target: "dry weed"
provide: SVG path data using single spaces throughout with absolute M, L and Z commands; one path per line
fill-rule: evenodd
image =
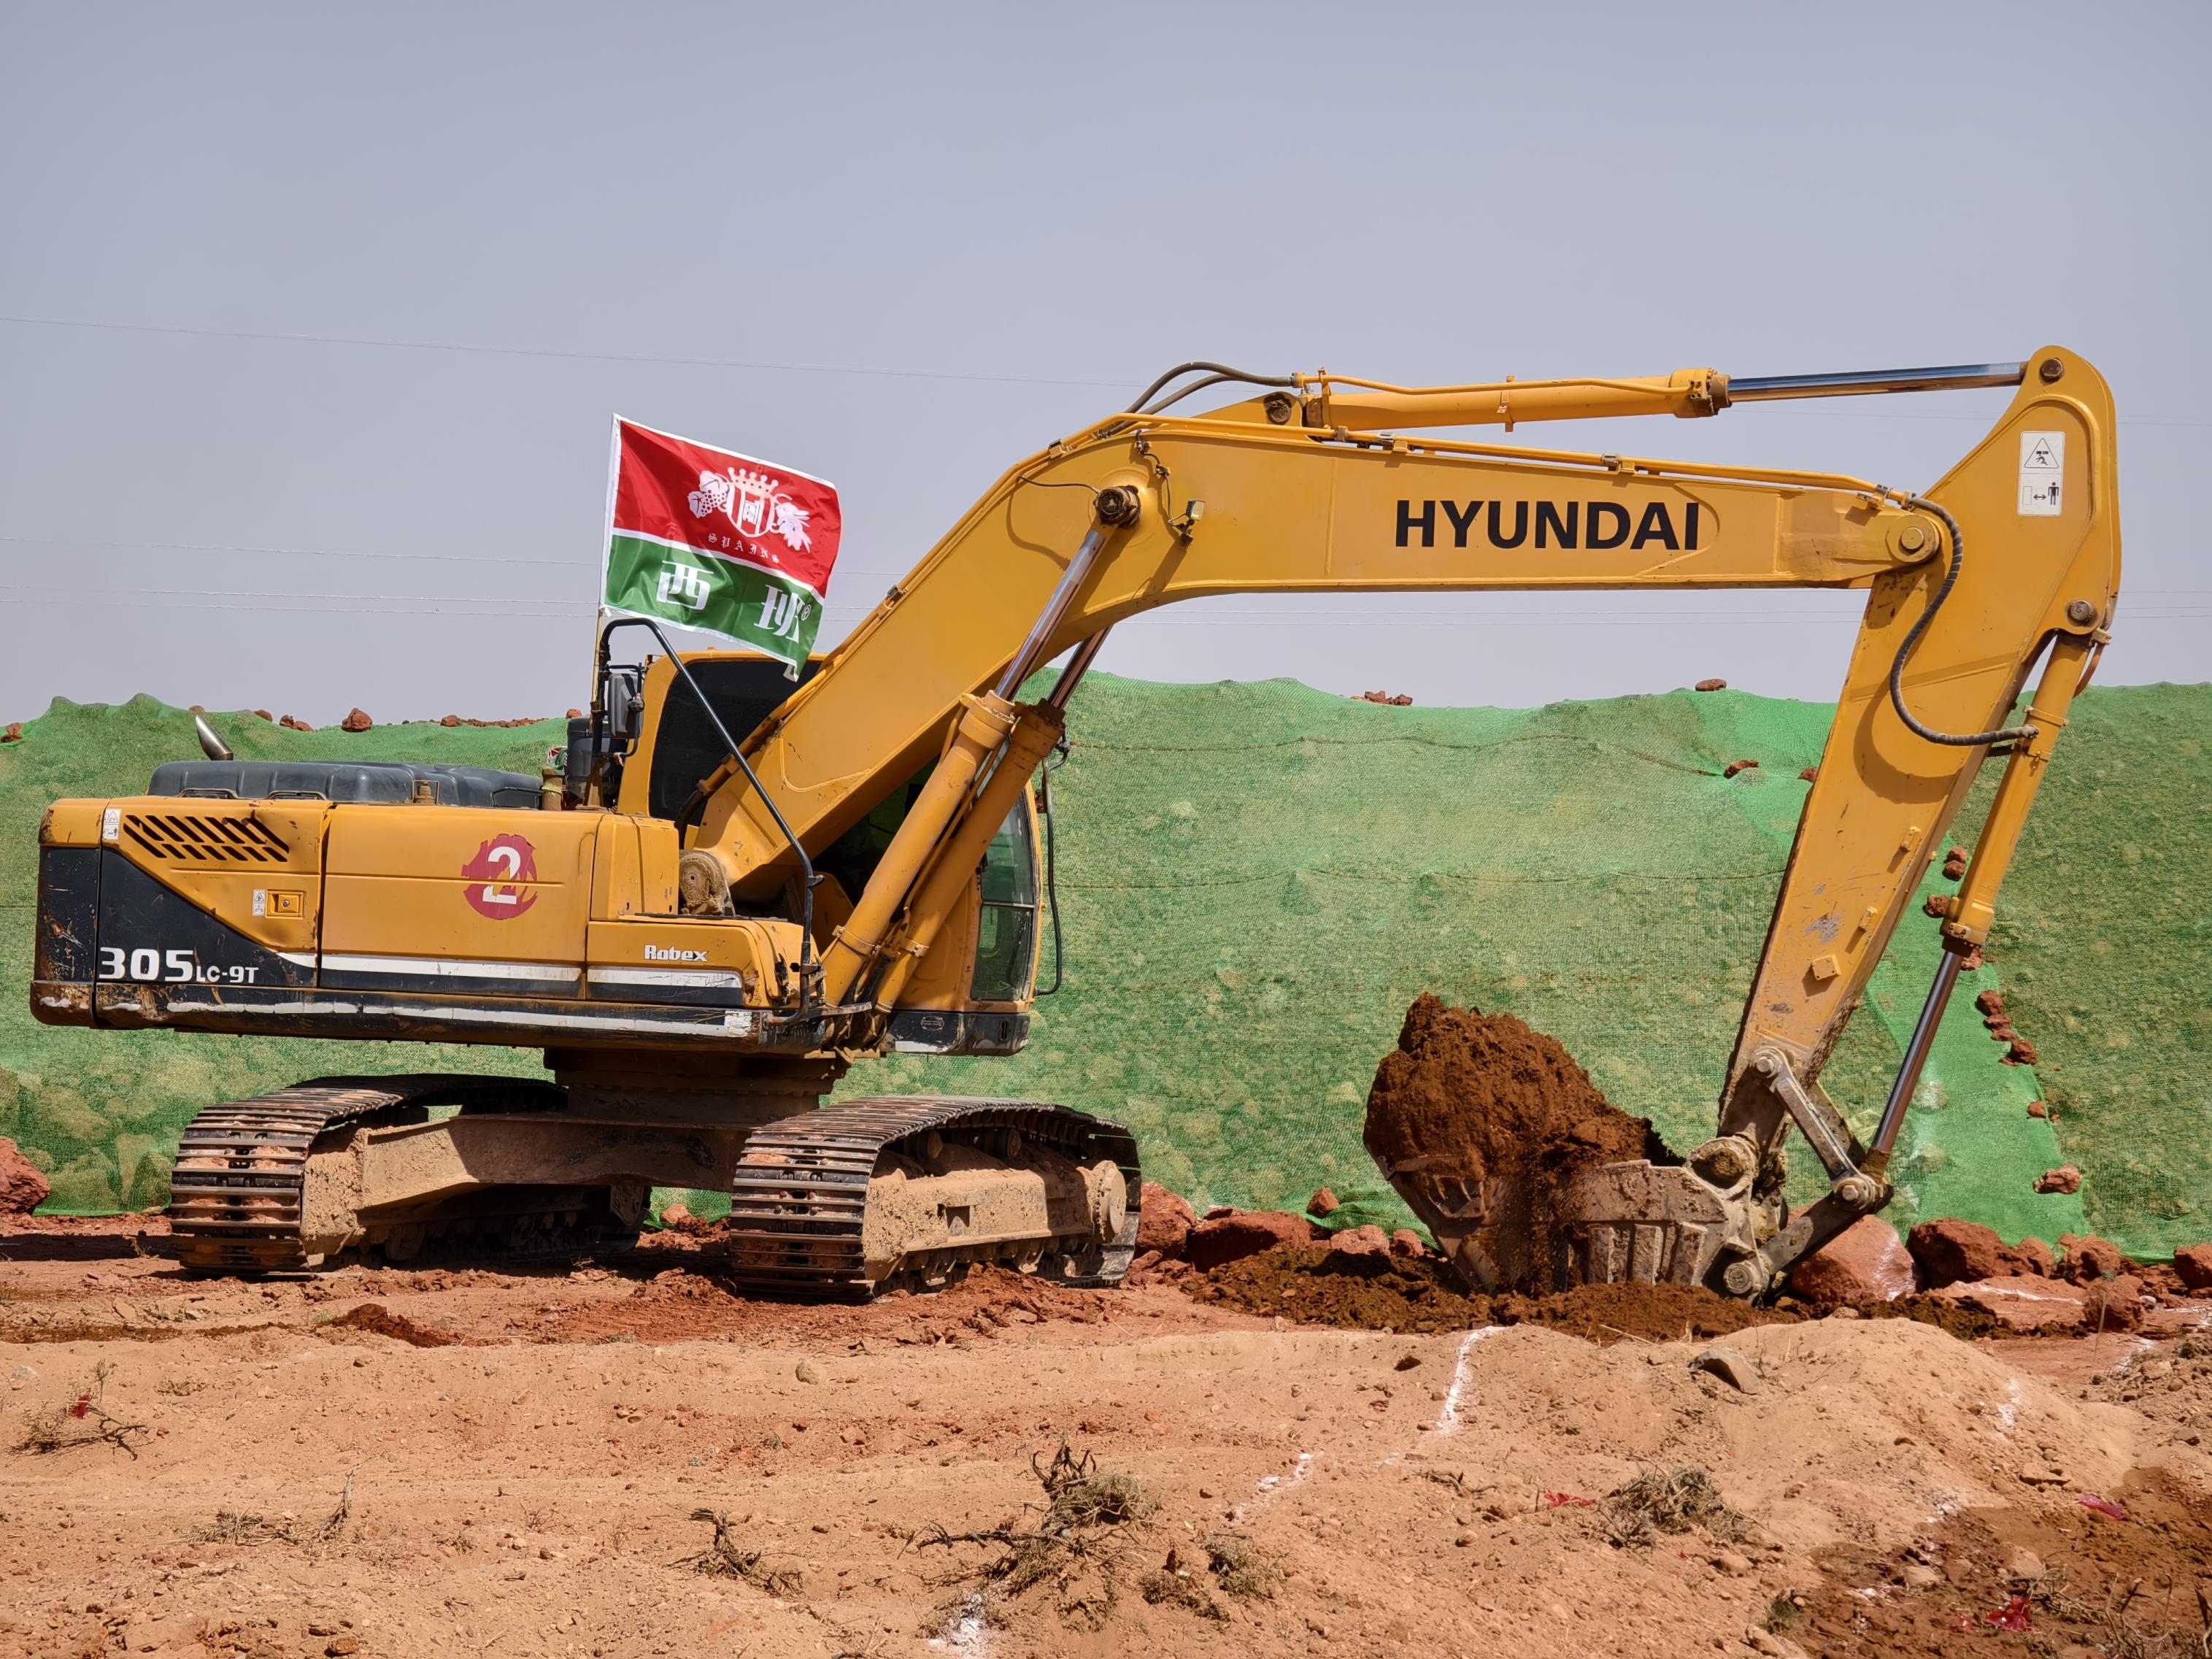
M 135 1462 L 138 1454 L 132 1437 L 148 1433 L 147 1425 L 124 1421 L 108 1412 L 104 1406 L 104 1386 L 113 1368 L 107 1361 L 100 1361 L 64 1402 L 27 1413 L 25 1429 L 15 1449 L 38 1454 L 50 1454 L 101 1442 L 125 1450 Z
M 1099 1469 L 1091 1454 L 1075 1455 L 1064 1441 L 1048 1467 L 1039 1467 L 1033 1455 L 1032 1469 L 1046 1494 L 1043 1511 L 1034 1528 L 1007 1525 L 956 1534 L 934 1522 L 909 1539 L 917 1548 L 976 1545 L 995 1547 L 1000 1553 L 963 1577 L 985 1579 L 1001 1597 L 1014 1598 L 1039 1583 L 1049 1582 L 1060 1592 L 1060 1611 L 1070 1621 L 1094 1630 L 1101 1627 L 1119 1598 L 1120 1546 L 1124 1528 L 1146 1522 L 1158 1511 L 1158 1503 L 1132 1474 Z
M 1259 1552 L 1250 1540 L 1239 1534 L 1217 1532 L 1206 1534 L 1200 1541 L 1207 1553 L 1209 1567 L 1222 1590 L 1241 1599 L 1272 1600 L 1281 1576 L 1274 1564 Z
M 1189 1569 L 1182 1567 L 1172 1552 L 1169 1565 L 1148 1573 L 1140 1580 L 1139 1588 L 1147 1604 L 1180 1607 L 1203 1618 L 1221 1622 L 1226 1622 L 1227 1613 Z
M 2113 1659 L 2204 1659 L 2212 1655 L 2212 1592 L 2201 1582 L 2196 1593 L 2203 1628 L 2192 1637 L 2180 1637 L 2170 1629 L 2148 1631 L 2136 1625 L 2129 1611 L 2144 1588 L 2144 1580 L 2136 1579 L 2122 1595 L 2114 1586 L 2102 1607 L 2071 1593 L 2064 1568 L 2053 1568 L 2028 1592 L 2031 1601 L 2062 1620 L 2097 1628 L 2097 1651 Z
M 1751 1531 L 1750 1520 L 1723 1501 L 1708 1471 L 1693 1465 L 1646 1469 L 1604 1499 L 1600 1514 L 1607 1538 L 1617 1547 L 1650 1547 L 1662 1534 L 1678 1534 L 1698 1527 L 1717 1542 L 1742 1540 Z
M 210 1525 L 195 1529 L 187 1535 L 191 1542 L 246 1544 L 283 1542 L 302 1547 L 324 1546 L 337 1542 L 350 1516 L 355 1471 L 349 1471 L 333 1510 L 318 1526 L 302 1528 L 286 1516 L 273 1522 L 258 1514 L 219 1510 Z
M 678 1563 L 703 1575 L 738 1578 L 778 1597 L 798 1594 L 803 1587 L 803 1576 L 797 1569 L 769 1567 L 766 1561 L 766 1550 L 743 1548 L 733 1536 L 734 1524 L 726 1513 L 702 1507 L 692 1512 L 690 1520 L 712 1525 L 713 1537 L 705 1549 Z

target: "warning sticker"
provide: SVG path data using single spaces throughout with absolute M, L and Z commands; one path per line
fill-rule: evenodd
M 2024 431 L 2021 434 L 2018 514 L 2023 516 L 2057 516 L 2060 514 L 2065 438 L 2063 431 Z

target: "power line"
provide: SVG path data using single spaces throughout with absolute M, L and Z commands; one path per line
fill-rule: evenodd
M 523 556 L 509 558 L 473 554 L 306 548 L 256 544 L 135 541 L 70 537 L 38 537 L 0 534 L 0 543 L 27 546 L 106 548 L 124 550 L 207 552 L 255 556 L 374 559 L 550 567 L 574 570 L 589 570 L 596 561 L 587 557 L 562 558 Z M 2132 599 L 2212 596 L 2212 588 L 2157 588 L 2136 586 L 2126 589 L 2123 597 Z M 833 574 L 852 580 L 900 579 L 912 572 L 890 568 L 839 565 Z M 1278 617 L 1322 614 L 1249 607 L 1232 611 L 1215 611 L 1207 614 Z M 830 605 L 873 607 L 880 599 L 851 598 L 840 594 Z M 1826 610 L 1789 614 L 1828 615 Z M 1483 614 L 1542 614 L 1487 611 Z M 1451 590 L 1472 594 L 1480 590 Z M 1670 615 L 1699 614 L 1668 611 Z
M 61 607 L 81 606 L 102 611 L 118 608 L 209 611 L 262 613 L 432 615 L 454 615 L 483 621 L 515 617 L 555 618 L 590 615 L 595 607 L 586 603 L 549 608 L 507 602 L 476 601 L 472 603 L 499 605 L 496 610 L 455 610 L 447 605 L 295 603 L 283 598 L 256 600 L 252 603 L 197 603 L 185 598 L 137 598 L 88 592 L 46 597 L 27 595 L 20 592 L 0 594 L 0 605 Z
M 508 617 L 562 618 L 591 615 L 597 607 L 590 601 L 450 598 L 437 603 L 409 603 L 400 595 L 259 595 L 236 591 L 140 590 L 120 595 L 106 590 L 17 590 L 0 595 L 0 605 L 209 611 L 257 613 L 442 615 L 489 620 Z M 1389 612 L 1322 616 L 1309 613 L 1255 613 L 1255 619 L 1285 626 L 1376 626 L 1470 629 L 1504 620 L 1522 626 L 1582 628 L 1661 626 L 1689 622 L 1711 626 L 1802 628 L 1806 623 L 1856 623 L 1850 613 L 1798 612 L 1745 616 L 1717 611 L 1563 613 L 1547 611 L 1490 610 L 1457 617 Z M 1124 626 L 1205 627 L 1222 625 L 1203 617 L 1164 617 L 1150 613 L 1130 619 Z M 2212 619 L 2212 609 L 2201 608 L 2136 613 L 2126 623 Z
M 966 372 L 597 351 L 468 343 L 144 324 L 113 320 L 70 319 L 0 313 L 0 322 L 19 325 L 220 339 L 325 344 L 354 347 L 665 366 L 700 367 L 754 371 L 1077 387 L 1127 392 L 1127 382 L 995 374 Z
M 20 545 L 56 547 L 71 546 L 145 551 L 186 551 L 256 556 L 372 559 L 480 563 L 492 565 L 534 565 L 588 568 L 586 559 L 530 556 L 502 557 L 475 554 L 327 549 L 249 544 L 116 540 L 66 536 L 49 537 L 0 535 L 0 542 Z
M 544 567 L 587 571 L 596 567 L 596 556 L 562 558 L 526 556 L 507 557 L 456 552 L 422 552 L 292 547 L 259 544 L 186 543 L 151 540 L 122 540 L 63 536 L 46 537 L 0 534 L 0 543 L 40 547 L 94 547 L 128 551 L 185 551 L 268 556 L 372 559 Z M 848 578 L 896 579 L 908 574 L 908 570 L 840 566 L 837 573 Z
M 72 319 L 22 314 L 0 314 L 0 322 L 19 325 L 220 339 L 270 342 L 651 365 L 714 368 L 751 371 L 1059 386 L 1127 392 L 1130 383 L 1109 380 L 994 374 L 969 372 L 615 352 L 376 337 L 146 324 L 111 319 Z M 1931 411 L 1820 410 L 1814 412 L 1831 418 L 1983 422 L 1980 416 Z M 2212 422 L 2183 418 L 2123 416 L 2118 425 L 2203 428 Z

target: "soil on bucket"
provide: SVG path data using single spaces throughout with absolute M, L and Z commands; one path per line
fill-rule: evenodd
M 1367 1104 L 1364 1144 L 1386 1172 L 1493 1183 L 1498 1193 L 1526 1198 L 1492 1203 L 1501 1233 L 1497 1255 L 1510 1289 L 1547 1291 L 1553 1254 L 1554 1197 L 1561 1185 L 1587 1166 L 1647 1158 L 1662 1164 L 1680 1163 L 1644 1120 L 1632 1117 L 1607 1102 L 1561 1044 L 1511 1015 L 1450 1007 L 1425 993 L 1407 1012 L 1397 1048 L 1379 1066 Z

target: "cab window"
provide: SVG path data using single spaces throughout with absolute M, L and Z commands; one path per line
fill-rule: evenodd
M 1030 811 L 1026 798 L 1016 805 L 988 846 L 982 865 L 977 951 L 971 994 L 976 1001 L 1018 1001 L 1028 996 L 1032 984 L 1037 933 L 1037 867 Z

